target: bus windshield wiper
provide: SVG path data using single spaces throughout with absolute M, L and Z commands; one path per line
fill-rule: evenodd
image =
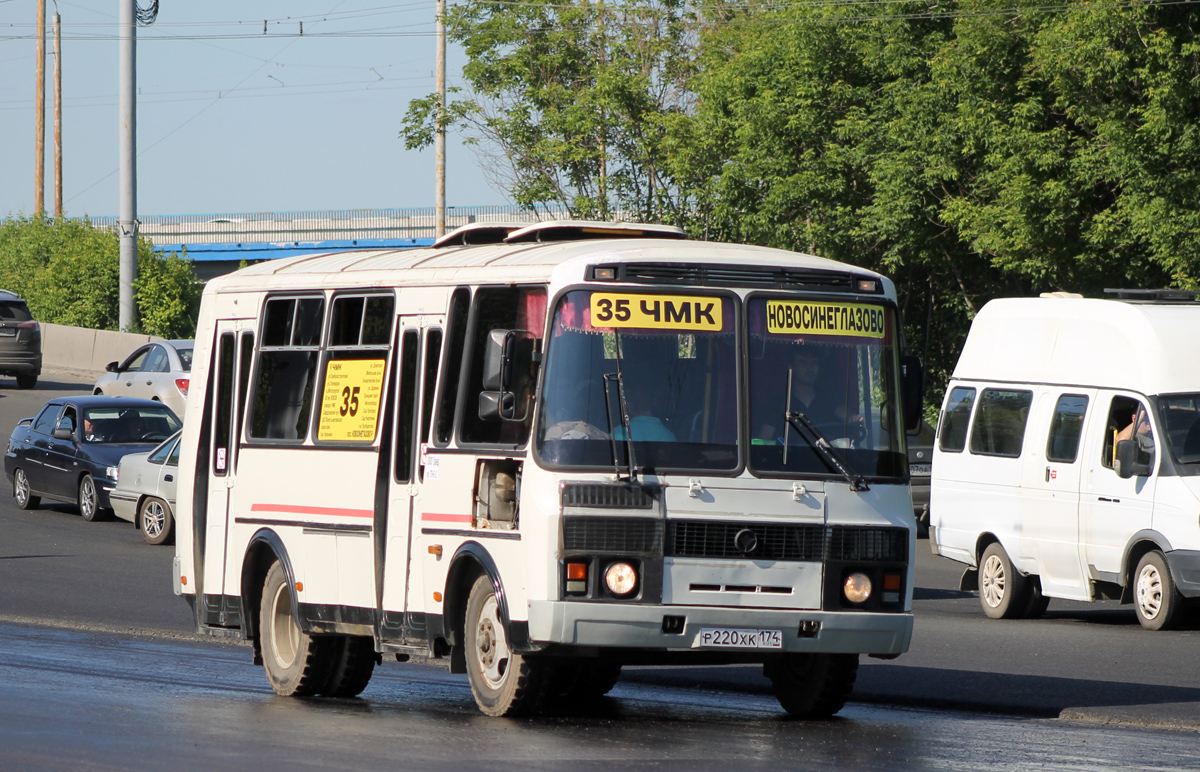
M 862 475 L 856 472 L 849 463 L 841 460 L 832 451 L 832 445 L 811 419 L 803 413 L 791 411 L 792 379 L 792 372 L 789 368 L 787 382 L 787 395 L 784 415 L 785 421 L 783 443 L 783 463 L 786 468 L 789 442 L 789 427 L 794 429 L 808 442 L 827 465 L 842 476 L 849 482 L 851 490 L 858 492 L 868 491 L 869 487 Z
M 616 345 L 616 358 L 617 372 L 602 374 L 609 436 L 614 467 L 619 478 L 621 471 L 618 457 L 614 423 L 612 415 L 610 385 L 615 382 L 617 389 L 617 399 L 621 425 L 624 431 L 628 464 L 628 481 L 637 483 L 637 468 L 629 415 L 628 412 L 621 368 L 620 341 L 617 336 Z

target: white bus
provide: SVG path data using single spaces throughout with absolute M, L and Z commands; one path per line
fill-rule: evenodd
M 773 249 L 686 240 L 679 228 L 557 221 L 528 226 L 468 225 L 424 250 L 353 252 L 270 261 L 209 282 L 202 300 L 179 474 L 175 589 L 192 605 L 199 631 L 249 641 L 277 694 L 344 696 L 361 693 L 383 655 L 449 657 L 451 672 L 466 673 L 483 713 L 514 716 L 562 698 L 576 703 L 608 693 L 625 664 L 762 663 L 785 710 L 797 716 L 826 716 L 839 711 L 851 692 L 861 654 L 892 658 L 909 647 L 915 533 L 903 434 L 919 411 L 920 366 L 903 357 L 894 286 L 880 275 L 824 259 Z

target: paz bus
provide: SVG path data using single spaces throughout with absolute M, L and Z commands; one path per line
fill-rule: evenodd
M 175 589 L 191 606 L 200 632 L 247 641 L 278 695 L 359 695 L 384 657 L 448 657 L 451 672 L 466 674 L 479 709 L 490 716 L 515 715 L 598 698 L 612 689 L 624 665 L 761 663 L 784 710 L 796 716 L 828 716 L 840 710 L 851 693 L 861 654 L 892 659 L 910 646 L 915 534 L 904 439 L 920 405 L 920 363 L 904 355 L 894 285 L 879 274 L 813 256 L 753 246 L 693 241 L 670 226 L 560 221 L 530 225 L 476 224 L 457 230 L 425 249 L 302 256 L 259 264 L 209 282 L 203 293 L 179 473 Z

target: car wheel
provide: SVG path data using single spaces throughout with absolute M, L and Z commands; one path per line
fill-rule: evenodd
M 329 680 L 332 637 L 314 637 L 302 631 L 295 618 L 287 573 L 280 562 L 276 561 L 271 567 L 264 582 L 259 613 L 259 629 L 262 660 L 270 684 L 275 692 L 282 696 L 304 696 L 316 694 Z
M 35 387 L 38 379 L 37 375 L 18 374 L 16 377 L 17 384 L 20 389 L 31 389 Z
M 507 641 L 507 632 L 499 614 L 499 608 L 491 578 L 482 574 L 476 581 L 469 595 L 465 618 L 465 654 L 468 678 L 478 707 L 488 716 L 511 716 L 528 714 L 536 708 L 541 698 L 549 661 L 524 656 L 511 650 Z
M 98 496 L 93 477 L 89 475 L 84 475 L 79 485 L 77 502 L 80 514 L 85 521 L 97 521 L 106 519 L 106 513 L 98 506 Z
M 798 718 L 827 718 L 842 710 L 852 691 L 856 678 L 859 661 L 858 654 L 802 653 L 786 653 L 764 665 L 764 674 L 771 680 L 774 692 L 782 707 L 791 715 Z
M 1143 556 L 1139 562 L 1135 574 L 1134 601 L 1139 621 L 1144 628 L 1151 630 L 1168 630 L 1176 626 L 1183 602 L 1183 598 L 1178 592 L 1162 553 L 1155 549 Z
M 147 497 L 139 507 L 139 526 L 146 542 L 153 545 L 161 545 L 173 541 L 173 517 L 168 506 L 163 500 L 153 497 Z
M 40 497 L 32 494 L 30 485 L 25 471 L 20 468 L 14 469 L 14 497 L 19 508 L 23 510 L 29 510 L 38 507 L 40 503 Z
M 1003 547 L 997 542 L 993 542 L 985 550 L 981 559 L 978 574 L 978 585 L 981 604 L 986 615 L 994 619 L 1012 619 L 1019 618 L 1025 613 L 1029 600 L 1030 585 L 1027 577 L 1016 571 Z

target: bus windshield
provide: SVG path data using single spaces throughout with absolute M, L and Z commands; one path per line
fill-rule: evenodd
M 750 468 L 757 476 L 783 476 L 840 473 L 827 455 L 813 446 L 822 441 L 840 464 L 857 475 L 894 477 L 906 474 L 898 393 L 898 363 L 894 311 L 884 305 L 778 297 L 753 296 L 747 303 L 749 355 Z M 785 421 L 786 411 L 804 416 Z
M 736 314 L 731 297 L 712 294 L 582 290 L 566 293 L 557 304 L 546 352 L 545 374 L 535 447 L 542 461 L 552 466 L 628 468 L 631 445 L 634 465 L 641 471 L 686 470 L 733 471 L 738 465 Z M 628 421 L 623 421 L 619 402 L 623 395 Z

